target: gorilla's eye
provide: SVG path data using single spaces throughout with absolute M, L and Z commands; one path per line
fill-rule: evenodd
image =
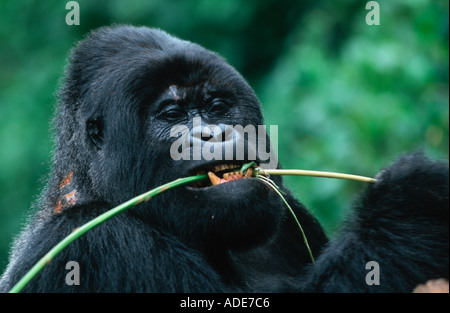
M 216 99 L 212 101 L 211 106 L 208 111 L 208 113 L 213 113 L 219 114 L 224 113 L 229 110 L 230 107 L 229 106 L 225 101 L 218 99 Z
M 103 143 L 103 130 L 104 126 L 103 119 L 100 117 L 96 117 L 88 120 L 86 126 L 88 136 L 91 141 L 96 147 L 100 149 Z
M 166 110 L 165 110 L 159 114 L 158 115 L 159 118 L 162 118 L 167 120 L 171 120 L 180 119 L 186 116 L 186 114 L 183 110 L 174 108 Z

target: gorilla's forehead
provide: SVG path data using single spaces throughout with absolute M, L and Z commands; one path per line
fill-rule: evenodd
M 116 72 L 124 77 L 119 79 L 124 81 L 125 90 L 131 91 L 131 97 L 145 98 L 146 103 L 150 102 L 162 97 L 164 99 L 183 102 L 186 99 L 191 100 L 204 100 L 205 97 L 211 97 L 215 95 L 242 94 L 253 94 L 253 92 L 246 82 L 239 73 L 222 59 L 213 53 L 204 49 L 196 51 L 175 49 L 176 50 L 154 53 L 144 52 L 141 61 L 131 61 L 129 66 L 132 67 L 128 73 L 120 72 Z
M 223 85 L 230 82 L 238 77 L 238 73 L 221 58 L 211 52 L 205 50 L 195 51 L 189 50 L 178 49 L 171 51 L 166 51 L 163 53 L 157 53 L 157 55 L 147 54 L 143 64 L 138 64 L 137 71 L 141 73 L 143 81 L 149 81 L 156 82 L 165 89 L 172 85 L 183 86 L 192 86 L 208 84 L 209 85 Z

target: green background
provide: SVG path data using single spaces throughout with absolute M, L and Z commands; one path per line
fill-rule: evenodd
M 448 52 L 449 29 L 448 0 L 379 0 L 381 26 L 368 26 L 365 21 L 367 1 L 231 0 L 92 1 L 80 0 L 80 26 L 66 26 L 66 1 L 1 0 L 0 8 L 0 274 L 5 267 L 11 243 L 25 223 L 32 207 L 43 188 L 50 169 L 50 161 L 53 144 L 50 123 L 54 110 L 55 94 L 69 50 L 93 28 L 114 23 L 123 23 L 158 27 L 184 39 L 196 42 L 222 55 L 245 76 L 260 98 L 267 124 L 278 125 L 279 137 L 279 158 L 284 167 L 341 172 L 372 176 L 402 153 L 421 148 L 434 158 L 448 159 L 449 137 L 449 81 Z M 287 177 L 286 181 L 301 201 L 305 203 L 332 235 L 364 184 L 327 179 Z

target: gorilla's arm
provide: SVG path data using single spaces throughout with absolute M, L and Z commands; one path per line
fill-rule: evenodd
M 310 271 L 308 276 L 301 279 L 301 291 L 317 292 L 411 292 L 417 284 L 435 278 L 443 277 L 449 279 L 449 233 L 448 229 L 449 221 L 449 172 L 448 163 L 432 162 L 420 153 L 402 157 L 390 167 L 379 174 L 377 183 L 369 187 L 355 208 L 355 212 L 338 237 L 327 246 Z M 378 261 L 380 272 L 380 285 L 366 285 L 366 276 L 374 268 L 365 269 L 368 261 Z
M 159 232 L 126 213 L 122 213 L 91 230 L 72 243 L 52 260 L 25 288 L 23 292 L 187 292 L 219 292 L 226 291 L 221 280 L 199 253 L 186 247 L 178 240 Z M 102 213 L 98 206 L 73 207 L 63 213 L 43 217 L 41 211 L 16 242 L 10 264 L 0 281 L 0 292 L 7 292 L 17 283 L 34 264 L 61 240 L 75 229 Z M 68 285 L 65 278 L 72 268 L 65 269 L 68 261 L 77 261 L 80 267 L 80 285 Z

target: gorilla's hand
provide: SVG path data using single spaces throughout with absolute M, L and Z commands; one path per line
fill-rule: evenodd
M 448 163 L 431 161 L 419 152 L 400 158 L 377 176 L 378 182 L 369 186 L 356 206 L 353 214 L 346 222 L 345 226 L 336 237 L 323 251 L 306 278 L 302 278 L 299 289 L 303 291 L 338 292 L 411 292 L 418 283 L 423 283 L 432 278 L 444 277 L 448 279 L 449 242 L 449 201 L 448 197 L 449 183 L 449 172 Z M 367 284 L 366 280 L 368 275 L 367 264 L 373 260 L 379 265 L 379 285 Z
M 398 227 L 397 231 L 404 232 L 408 230 L 408 225 L 414 226 L 414 232 L 418 232 L 418 226 L 425 232 L 431 232 L 440 225 L 448 225 L 449 219 L 449 170 L 448 163 L 442 162 L 434 162 L 425 157 L 421 152 L 400 157 L 397 161 L 377 175 L 378 182 L 370 187 L 363 201 L 364 205 L 359 210 L 359 216 L 377 229 L 384 226 L 388 229 L 393 230 Z

